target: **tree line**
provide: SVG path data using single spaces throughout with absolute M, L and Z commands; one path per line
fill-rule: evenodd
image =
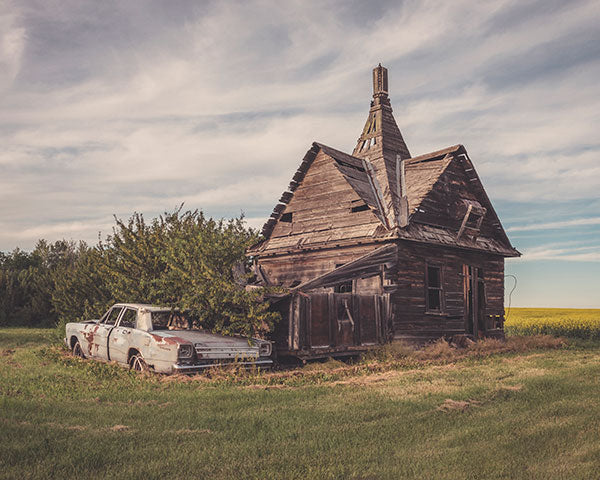
M 265 292 L 261 289 L 247 291 L 243 286 L 249 264 L 245 254 L 247 247 L 258 240 L 258 233 L 246 226 L 242 216 L 229 220 L 207 218 L 201 211 L 184 211 L 180 208 L 148 221 L 138 212 L 125 221 L 116 218 L 112 234 L 91 247 L 85 243 L 62 240 L 52 243 L 40 239 L 31 253 L 16 249 L 9 253 L 0 253 L 0 326 L 34 326 L 63 328 L 66 322 L 97 318 L 113 304 L 118 302 L 155 304 L 190 311 L 197 326 L 227 334 L 262 335 L 271 330 L 278 317 L 262 299 Z

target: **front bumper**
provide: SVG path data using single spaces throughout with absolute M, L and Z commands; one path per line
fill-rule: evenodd
M 259 359 L 255 360 L 230 362 L 221 362 L 217 360 L 209 363 L 199 364 L 182 365 L 178 364 L 173 365 L 173 373 L 197 373 L 212 368 L 220 366 L 242 366 L 245 368 L 252 368 L 253 366 L 264 367 L 268 367 L 273 365 L 273 360 L 269 359 Z

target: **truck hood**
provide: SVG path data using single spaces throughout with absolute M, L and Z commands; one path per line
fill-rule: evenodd
M 166 339 L 171 338 L 176 341 L 184 341 L 192 343 L 197 347 L 245 348 L 258 347 L 258 342 L 253 345 L 249 344 L 248 339 L 243 337 L 234 337 L 196 330 L 152 330 L 151 334 L 155 336 L 161 337 Z

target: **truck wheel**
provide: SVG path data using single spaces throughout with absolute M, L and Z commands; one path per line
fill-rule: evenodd
M 72 351 L 73 355 L 84 359 L 86 358 L 84 354 L 81 346 L 79 341 L 77 340 L 74 345 Z
M 148 367 L 142 356 L 138 353 L 136 353 L 131 357 L 129 362 L 130 368 L 131 369 L 135 371 L 141 372 L 145 372 L 148 371 Z

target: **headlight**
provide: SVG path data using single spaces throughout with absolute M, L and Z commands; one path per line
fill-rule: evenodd
M 193 345 L 185 344 L 180 344 L 178 350 L 178 358 L 191 358 L 193 354 Z
M 265 342 L 260 344 L 259 348 L 259 352 L 260 356 L 270 356 L 272 351 L 271 343 L 267 342 Z

